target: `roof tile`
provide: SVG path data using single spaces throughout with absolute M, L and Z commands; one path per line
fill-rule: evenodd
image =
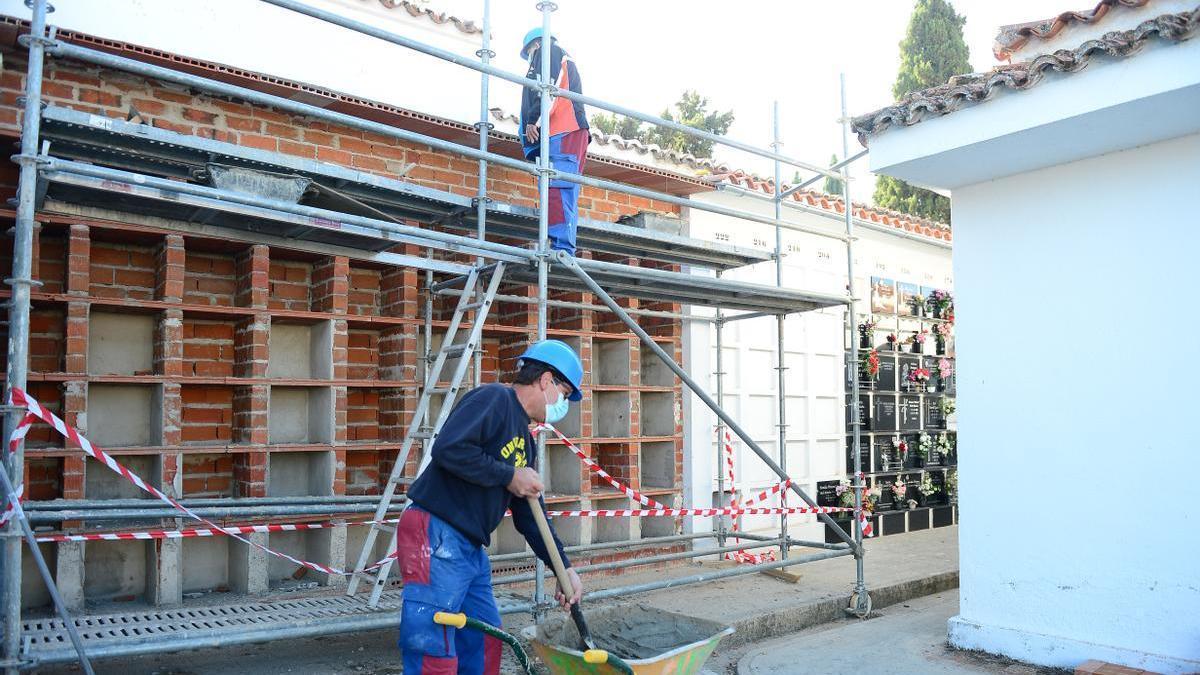
M 1073 50 L 1063 50 L 1041 55 L 1029 61 L 996 67 L 990 72 L 955 76 L 946 84 L 908 94 L 896 104 L 854 118 L 852 126 L 863 146 L 868 145 L 868 138 L 895 126 L 911 126 L 927 119 L 944 115 L 990 99 L 1003 89 L 1018 91 L 1028 89 L 1042 82 L 1047 73 L 1073 73 L 1083 69 L 1098 55 L 1122 59 L 1135 54 L 1151 41 L 1178 42 L 1192 38 L 1200 27 L 1200 6 L 1190 11 L 1162 15 L 1143 22 L 1132 30 L 1110 32 L 1095 40 L 1089 40 Z

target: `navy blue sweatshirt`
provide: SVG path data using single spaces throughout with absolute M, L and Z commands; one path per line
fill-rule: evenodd
M 550 566 L 551 562 L 526 499 L 514 497 L 507 489 L 517 467 L 536 467 L 537 453 L 536 443 L 528 428 L 531 421 L 511 387 L 500 384 L 487 384 L 467 392 L 450 413 L 433 447 L 431 462 L 411 486 L 407 495 L 412 502 L 448 523 L 469 540 L 483 546 L 489 545 L 491 532 L 499 525 L 506 511 L 511 509 L 515 527 L 526 539 L 537 556 Z M 565 566 L 571 566 L 555 534 L 554 540 Z

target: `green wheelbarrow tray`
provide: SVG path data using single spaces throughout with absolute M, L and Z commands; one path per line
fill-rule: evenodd
M 597 647 L 619 658 L 610 663 L 588 663 L 579 649 L 579 635 L 572 621 L 565 615 L 554 616 L 539 626 L 529 626 L 521 634 L 530 642 L 541 661 L 556 675 L 572 675 L 579 673 L 605 675 L 629 672 L 618 665 L 623 661 L 638 675 L 691 675 L 697 673 L 722 639 L 735 631 L 732 627 L 713 621 L 696 618 L 638 605 L 623 605 L 584 612 Z

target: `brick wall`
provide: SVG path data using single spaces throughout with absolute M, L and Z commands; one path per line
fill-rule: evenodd
M 99 218 L 41 214 L 34 275 L 46 285 L 35 291 L 31 366 L 45 378 L 31 380 L 29 392 L 72 424 L 83 426 L 91 383 L 113 381 L 87 374 L 88 313 L 134 311 L 155 315 L 154 370 L 117 380 L 156 387 L 162 404 L 162 437 L 149 444 L 166 446 L 160 475 L 146 477 L 166 485 L 179 484 L 183 497 L 267 497 L 271 453 L 297 450 L 290 444 L 269 442 L 268 425 L 273 390 L 289 384 L 267 378 L 273 317 L 284 315 L 292 322 L 313 325 L 329 322 L 333 340 L 331 379 L 308 387 L 330 393 L 335 421 L 332 443 L 308 443 L 298 450 L 332 453 L 336 463 L 332 494 L 378 494 L 415 408 L 423 365 L 421 347 L 424 272 L 339 256 L 322 256 L 263 245 L 249 245 Z M 44 95 L 48 102 L 123 120 L 132 104 L 152 126 L 338 164 L 388 176 L 415 162 L 406 180 L 470 197 L 475 196 L 477 163 L 392 139 L 232 101 L 185 93 L 133 76 L 49 60 Z M 84 464 L 41 424 L 29 433 L 29 483 L 37 498 L 84 498 Z M 483 382 L 504 381 L 529 341 L 537 319 L 534 305 L 497 302 L 483 340 Z M 579 445 L 618 478 L 636 487 L 640 484 L 637 404 L 633 403 L 631 439 L 593 439 L 594 402 L 590 396 L 580 406 Z M 552 336 L 572 340 L 585 360 L 588 386 L 593 384 L 592 335 L 602 332 L 610 339 L 630 339 L 625 327 L 605 312 L 556 308 L 551 311 Z M 644 209 L 678 213 L 678 207 L 584 187 L 580 215 L 607 222 Z M 20 54 L 6 56 L 0 78 L 0 134 L 15 138 L 19 114 L 15 101 L 24 81 Z M 535 179 L 521 171 L 492 167 L 487 186 L 492 198 L 525 206 L 536 206 Z M 671 320 L 641 319 L 642 325 L 678 349 L 679 323 Z M 638 401 L 638 348 L 631 340 L 629 397 Z M 562 499 L 601 498 L 607 486 L 595 483 L 581 470 L 584 494 Z M 591 294 L 554 290 L 552 298 L 591 304 Z M 438 299 L 435 329 L 440 334 L 453 299 Z M 11 165 L 0 168 L 0 191 L 11 193 L 15 174 Z M 501 292 L 532 298 L 537 289 L 510 282 Z M 0 238 L 0 265 L 9 266 L 11 242 Z M 421 448 L 416 447 L 405 470 L 414 475 Z M 420 256 L 419 248 L 399 245 L 393 251 Z M 439 253 L 444 258 L 470 263 L 474 258 Z M 679 309 L 671 304 L 642 304 L 668 310 Z M 620 299 L 626 307 L 639 307 L 637 300 Z M 87 419 L 93 430 L 105 421 Z

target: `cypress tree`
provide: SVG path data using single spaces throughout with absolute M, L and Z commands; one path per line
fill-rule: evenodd
M 900 42 L 901 61 L 898 75 L 893 87 L 893 95 L 899 100 L 908 93 L 946 83 L 952 76 L 970 72 L 969 53 L 963 37 L 964 17 L 957 14 L 951 4 L 945 0 L 917 0 L 904 39 Z M 912 186 L 900 180 L 887 176 L 878 176 L 873 200 L 878 206 L 944 222 L 950 222 L 950 200 L 933 192 Z

